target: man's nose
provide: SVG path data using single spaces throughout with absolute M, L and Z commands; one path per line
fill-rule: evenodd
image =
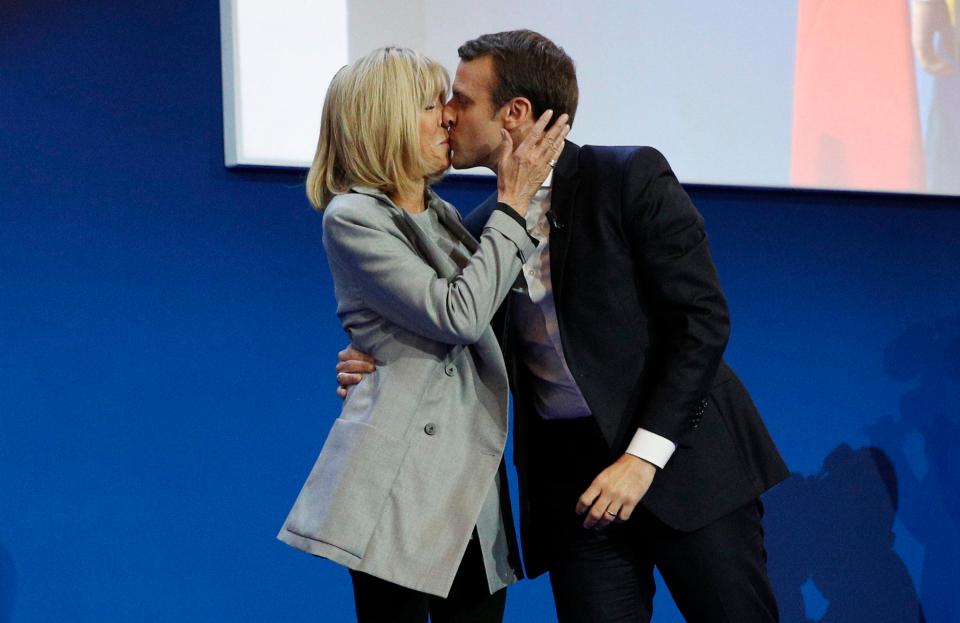
M 443 125 L 448 131 L 452 130 L 456 123 L 455 119 L 455 115 L 450 105 L 445 105 L 443 109 L 442 120 Z

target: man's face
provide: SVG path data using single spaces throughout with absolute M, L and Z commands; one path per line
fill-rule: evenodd
M 494 109 L 491 94 L 495 79 L 493 59 L 489 56 L 483 56 L 470 61 L 462 61 L 458 66 L 452 88 L 452 97 L 445 107 L 443 120 L 450 128 L 450 143 L 452 151 L 452 165 L 459 169 L 484 166 L 496 171 L 496 152 L 501 140 L 500 131 L 503 127 L 499 111 Z

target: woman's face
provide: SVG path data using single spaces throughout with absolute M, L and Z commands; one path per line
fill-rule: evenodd
M 443 104 L 440 98 L 435 102 L 420 112 L 419 131 L 421 150 L 424 160 L 428 167 L 428 175 L 440 174 L 450 166 L 450 148 L 448 134 L 442 120 Z

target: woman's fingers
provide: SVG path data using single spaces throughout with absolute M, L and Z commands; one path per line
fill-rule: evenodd
M 500 159 L 503 160 L 510 157 L 513 152 L 513 142 L 510 133 L 505 129 L 500 129 L 501 141 L 499 148 L 500 152 Z
M 544 130 L 549 121 L 553 115 L 553 111 L 549 108 L 537 119 L 530 131 L 517 148 L 516 153 L 525 153 L 529 150 L 532 154 L 541 143 L 545 135 Z
M 563 148 L 564 140 L 571 127 L 567 124 L 570 115 L 561 114 L 549 131 L 544 131 L 547 125 L 553 117 L 553 110 L 547 110 L 537 120 L 531 129 L 519 144 L 514 143 L 511 135 L 505 130 L 501 130 L 501 138 L 498 171 L 498 199 L 508 204 L 524 216 L 526 207 L 547 176 Z
M 535 123 L 530 134 L 536 141 L 539 141 L 541 136 L 544 134 L 544 130 L 553 116 L 554 112 L 552 109 L 547 109 L 540 116 Z
M 567 121 L 569 120 L 569 115 L 565 113 L 558 118 L 556 123 L 545 133 L 541 142 L 548 147 L 552 147 L 562 140 L 569 128 Z
M 571 126 L 565 123 L 564 123 L 556 137 L 555 142 L 550 145 L 552 152 L 550 155 L 550 161 L 554 161 L 558 159 L 563 149 L 565 139 L 570 130 Z

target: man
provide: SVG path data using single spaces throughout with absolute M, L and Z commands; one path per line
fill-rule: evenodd
M 551 176 L 531 204 L 526 218 L 528 230 L 539 242 L 538 250 L 524 265 L 523 278 L 493 320 L 507 360 L 515 402 L 515 457 L 520 485 L 521 530 L 525 567 L 531 578 L 549 570 L 559 621 L 650 621 L 656 565 L 682 613 L 691 621 L 775 621 L 778 609 L 766 576 L 759 495 L 788 473 L 745 389 L 722 360 L 729 330 L 727 308 L 708 249 L 703 222 L 662 156 L 651 148 L 580 147 L 567 142 Z M 495 171 L 502 128 L 518 143 L 546 108 L 575 115 L 579 91 L 572 59 L 548 39 L 528 30 L 485 35 L 464 44 L 446 113 L 455 168 L 485 166 Z M 337 377 L 341 385 L 354 383 L 371 365 L 350 349 L 342 352 Z M 494 196 L 469 215 L 467 225 L 477 234 L 496 204 Z

